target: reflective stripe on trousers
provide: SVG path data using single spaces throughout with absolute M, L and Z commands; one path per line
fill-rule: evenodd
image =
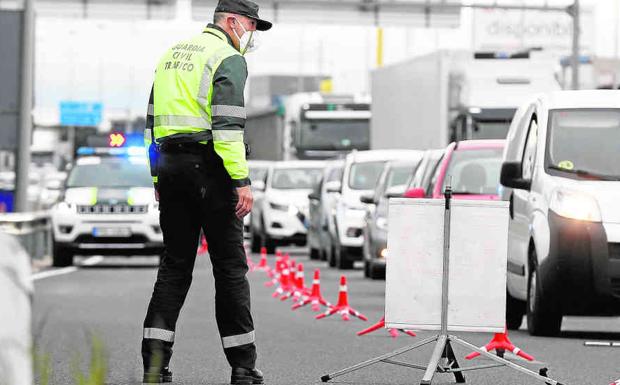
M 224 349 L 236 347 L 253 343 L 255 342 L 255 330 L 247 333 L 238 335 L 223 337 L 222 342 Z
M 153 339 L 160 340 L 168 342 L 174 342 L 175 332 L 173 331 L 157 328 L 144 328 L 143 333 L 143 338 L 148 339 Z

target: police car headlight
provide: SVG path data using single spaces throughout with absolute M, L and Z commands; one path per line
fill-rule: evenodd
M 287 210 L 289 215 L 294 216 L 298 214 L 299 213 L 299 209 L 295 206 L 294 205 L 290 205 Z

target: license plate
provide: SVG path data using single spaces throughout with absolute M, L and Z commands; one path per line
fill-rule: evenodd
M 93 229 L 92 233 L 94 237 L 130 237 L 132 234 L 130 228 L 118 227 L 98 227 Z

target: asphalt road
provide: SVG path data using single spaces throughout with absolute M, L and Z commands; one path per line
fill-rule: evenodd
M 156 274 L 156 259 L 152 258 L 97 258 L 87 260 L 87 266 L 40 275 L 35 280 L 36 295 L 34 299 L 36 346 L 39 352 L 50 354 L 53 368 L 52 384 L 72 384 L 76 366 L 84 370 L 89 358 L 89 344 L 93 334 L 104 340 L 109 370 L 106 384 L 139 384 L 142 375 L 140 349 L 142 323 Z M 354 320 L 346 322 L 335 316 L 316 321 L 309 307 L 292 312 L 290 302 L 283 303 L 270 297 L 274 289 L 263 286 L 266 279 L 264 273 L 250 273 L 259 358 L 258 367 L 264 371 L 267 384 L 318 384 L 322 375 L 416 342 L 433 334 L 429 332 L 419 332 L 416 338 L 403 335 L 393 340 L 384 329 L 364 337 L 357 337 L 355 333 L 380 318 L 383 311 L 384 282 L 364 279 L 361 270 L 347 271 L 351 305 L 369 317 L 369 322 Z M 565 384 L 607 384 L 620 377 L 620 348 L 590 348 L 582 346 L 585 340 L 620 340 L 620 320 L 616 318 L 565 318 L 562 335 L 558 338 L 531 338 L 524 329 L 510 334 L 513 343 L 534 356 L 548 368 L 550 376 Z M 228 384 L 229 370 L 222 351 L 214 318 L 213 280 L 207 257 L 198 257 L 193 284 L 178 324 L 172 368 L 176 384 Z M 381 363 L 333 380 L 337 384 L 418 384 L 422 376 L 421 371 Z M 487 385 L 528 385 L 537 383 L 528 377 L 505 368 L 465 373 L 468 383 Z M 328 268 L 322 263 L 309 261 L 304 253 L 292 256 L 305 264 L 307 283 L 314 268 L 321 266 L 323 293 L 329 301 L 336 302 L 340 272 Z M 426 365 L 433 347 L 429 345 L 417 351 L 400 356 L 400 360 Z M 487 334 L 458 334 L 476 345 L 484 345 L 492 336 Z M 433 384 L 453 384 L 453 376 L 438 374 Z M 459 359 L 470 353 L 457 347 L 456 353 Z M 541 364 L 528 367 L 538 370 Z M 461 363 L 470 364 L 461 358 Z

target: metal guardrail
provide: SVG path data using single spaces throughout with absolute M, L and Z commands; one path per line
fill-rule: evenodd
M 16 237 L 32 259 L 42 259 L 52 254 L 52 232 L 51 217 L 48 212 L 34 212 L 30 213 L 4 213 L 0 214 L 0 232 L 6 233 Z

